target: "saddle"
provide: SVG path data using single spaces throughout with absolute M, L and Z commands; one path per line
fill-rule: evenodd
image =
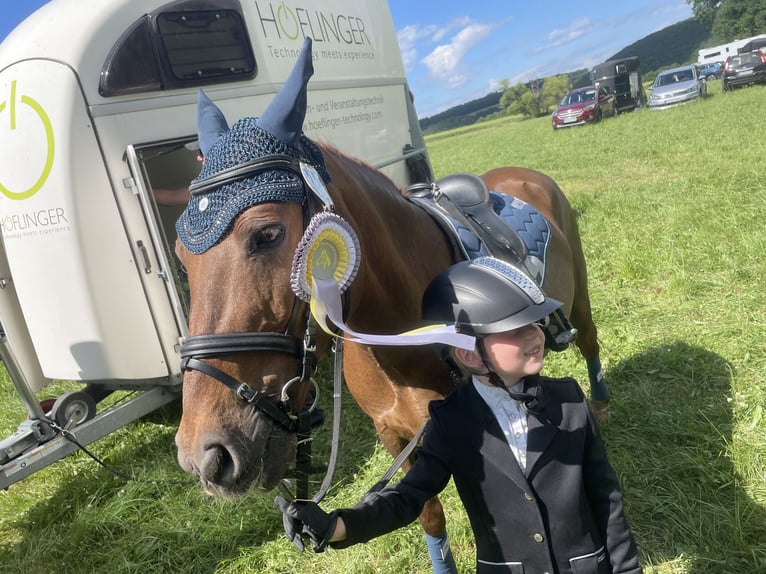
M 446 176 L 433 183 L 423 183 L 413 184 L 404 190 L 405 197 L 419 205 L 441 224 L 451 236 L 457 239 L 457 243 L 463 257 L 467 259 L 472 259 L 482 255 L 490 255 L 519 266 L 539 282 L 537 270 L 527 267 L 528 250 L 527 246 L 509 220 L 503 219 L 499 213 L 503 209 L 502 200 L 493 196 L 482 179 L 474 175 L 459 173 Z

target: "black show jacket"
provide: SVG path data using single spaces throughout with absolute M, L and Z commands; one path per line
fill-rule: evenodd
M 400 482 L 370 496 L 353 508 L 338 510 L 346 526 L 348 539 L 330 545 L 341 548 L 369 540 L 408 524 L 417 518 L 426 500 L 440 493 L 452 476 L 471 523 L 477 547 L 477 572 L 483 574 L 506 572 L 514 574 L 636 574 L 641 572 L 635 543 L 623 512 L 623 501 L 618 479 L 610 463 L 582 391 L 576 381 L 535 376 L 525 379 L 527 392 L 537 393 L 541 413 L 528 415 L 527 460 L 527 477 L 521 470 L 492 412 L 471 383 L 464 385 L 442 401 L 433 401 L 429 407 L 430 421 L 415 464 Z

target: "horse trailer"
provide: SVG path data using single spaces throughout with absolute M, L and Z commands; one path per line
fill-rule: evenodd
M 385 0 L 325 0 L 319 5 L 278 0 L 52 0 L 19 25 L 0 45 L 0 356 L 26 410 L 17 431 L 0 442 L 0 488 L 4 488 L 179 397 L 182 378 L 179 349 L 186 336 L 189 299 L 181 266 L 174 255 L 175 223 L 184 206 L 158 202 L 159 190 L 185 190 L 200 168 L 195 149 L 198 91 L 203 88 L 230 120 L 259 115 L 287 77 L 306 36 L 314 38 L 314 76 L 309 86 L 305 132 L 379 168 L 401 187 L 431 178 L 431 169 L 409 89 L 390 11 Z M 53 380 L 75 388 L 42 405 Z M 110 394 L 125 392 L 127 400 L 100 402 Z
M 605 86 L 615 95 L 616 103 L 616 109 L 620 112 L 633 110 L 644 105 L 646 100 L 639 71 L 639 58 L 634 56 L 620 59 L 611 60 L 594 66 L 590 73 L 591 82 L 598 87 Z

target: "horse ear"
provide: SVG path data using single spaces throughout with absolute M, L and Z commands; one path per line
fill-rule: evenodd
M 203 156 L 207 156 L 210 149 L 218 140 L 221 136 L 230 129 L 222 112 L 206 95 L 201 88 L 198 93 L 198 104 L 197 115 L 198 135 L 200 150 Z
M 307 82 L 314 73 L 312 59 L 312 41 L 310 37 L 306 37 L 299 57 L 290 75 L 279 91 L 263 113 L 255 122 L 258 126 L 288 145 L 295 145 L 301 133 L 307 106 Z

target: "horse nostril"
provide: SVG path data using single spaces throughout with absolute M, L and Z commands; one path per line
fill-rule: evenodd
M 202 460 L 200 461 L 199 470 L 200 478 L 207 482 L 222 486 L 232 486 L 236 481 L 236 464 L 231 454 L 227 448 L 219 444 L 213 444 L 206 447 L 203 452 Z

